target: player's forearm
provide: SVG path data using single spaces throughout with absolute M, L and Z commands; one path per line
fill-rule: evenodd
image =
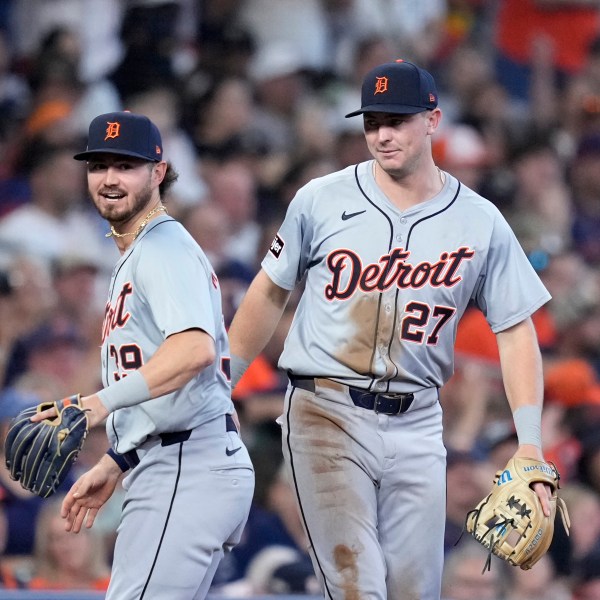
M 288 300 L 290 293 L 274 284 L 262 270 L 256 277 L 247 292 L 233 320 L 228 333 L 229 337 L 231 354 L 250 362 L 262 351 L 271 338 L 280 320 Z
M 535 331 L 531 319 L 527 319 L 521 323 L 507 330 L 497 334 L 497 339 L 500 356 L 504 385 L 508 401 L 512 411 L 520 444 L 531 445 L 541 447 L 540 431 L 541 425 L 541 413 L 543 402 L 543 384 L 542 361 Z
M 535 331 L 531 319 L 526 320 L 508 329 L 497 334 L 497 340 L 505 390 L 513 413 L 519 408 L 526 405 L 542 406 L 543 400 L 543 382 L 541 354 L 539 348 Z
M 139 369 L 149 386 L 151 398 L 170 393 L 181 388 L 215 360 L 215 348 L 213 339 L 206 333 L 200 330 L 189 330 L 170 336 L 165 340 L 146 364 Z
M 171 336 L 165 340 L 145 365 L 95 394 L 84 399 L 84 405 L 91 411 L 89 416 L 91 424 L 96 424 L 106 417 L 108 413 L 117 409 L 135 405 L 180 389 L 215 359 L 215 351 L 214 342 L 208 334 L 200 330 L 188 330 Z

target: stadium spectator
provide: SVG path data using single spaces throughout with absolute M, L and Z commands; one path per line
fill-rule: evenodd
M 582 485 L 600 502 L 600 463 L 598 381 L 600 377 L 600 196 L 600 49 L 598 5 L 580 0 L 423 0 L 152 0 L 7 0 L 0 3 L 0 353 L 0 427 L 22 403 L 60 398 L 68 378 L 83 392 L 98 375 L 90 360 L 96 360 L 105 285 L 116 259 L 102 223 L 85 202 L 85 182 L 73 171 L 72 148 L 86 114 L 108 112 L 117 103 L 134 107 L 173 127 L 173 152 L 183 152 L 191 165 L 171 206 L 212 255 L 221 284 L 225 318 L 229 322 L 275 232 L 274 226 L 294 192 L 305 180 L 366 159 L 362 123 L 340 118 L 359 103 L 361 78 L 373 66 L 398 57 L 430 63 L 440 87 L 448 129 L 438 131 L 436 162 L 493 201 L 509 219 L 553 298 L 533 319 L 544 355 L 546 398 L 542 424 L 545 452 L 559 467 L 567 504 Z M 456 373 L 442 393 L 447 444 L 468 460 L 449 461 L 449 507 L 458 525 L 472 487 L 489 484 L 496 468 L 514 452 L 515 436 L 507 417 L 497 357 L 481 314 L 468 309 L 458 326 Z M 481 548 L 452 547 L 444 588 L 448 598 L 534 597 L 544 585 L 547 600 L 569 588 L 574 600 L 599 598 L 598 554 L 580 551 L 574 564 L 568 553 L 581 542 L 581 523 L 569 541 L 559 525 L 547 559 L 528 572 L 507 572 L 497 560 L 483 578 Z M 267 434 L 277 436 L 284 375 L 277 369 L 281 338 L 294 315 L 292 303 L 276 339 L 251 366 L 235 397 L 248 446 L 258 448 Z M 283 549 L 259 527 L 249 528 L 256 559 L 249 578 L 243 580 L 245 593 L 300 593 L 310 579 L 301 560 L 303 540 Z M 6 552 L 26 566 L 40 501 L 25 494 L 3 471 L 0 484 L 8 525 Z M 63 342 L 81 336 L 85 349 L 65 343 L 60 350 L 47 340 L 61 337 L 39 328 L 59 322 L 63 328 Z M 108 509 L 101 529 L 105 540 L 114 539 L 115 513 Z M 18 351 L 33 340 L 33 370 Z M 467 484 L 461 469 L 476 464 L 479 475 Z M 267 453 L 259 459 L 276 474 L 277 461 Z M 235 570 L 221 575 L 231 586 Z M 93 433 L 86 454 L 95 452 Z M 110 101 L 106 111 L 91 107 Z M 486 163 L 479 162 L 481 141 Z
M 457 549 L 448 556 L 445 562 L 445 568 L 442 583 L 442 600 L 501 600 L 503 591 L 502 582 L 504 578 L 501 570 L 502 565 L 493 564 L 495 568 L 482 572 L 488 553 L 485 549 L 471 538 L 468 537 L 461 541 Z
M 0 243 L 3 255 L 9 257 L 22 254 L 45 263 L 48 270 L 53 261 L 68 253 L 87 253 L 91 260 L 101 260 L 106 269 L 113 262 L 115 249 L 106 243 L 95 213 L 85 205 L 85 180 L 73 158 L 74 150 L 70 145 L 58 145 L 42 142 L 34 142 L 28 150 L 28 183 L 30 187 L 30 200 L 3 217 L 0 223 Z
M 574 249 L 589 263 L 596 266 L 600 265 L 600 144 L 600 132 L 592 132 L 580 138 L 575 157 L 570 166 L 570 183 L 572 187 L 575 213 L 572 233 L 574 244 Z
M 505 597 L 508 600 L 572 600 L 571 594 L 564 578 L 558 579 L 551 558 L 547 555 L 542 557 L 532 570 L 525 571 L 518 569 L 512 569 L 508 572 L 509 578 L 508 588 Z
M 529 94 L 532 74 L 532 59 L 536 44 L 544 43 L 554 66 L 554 86 L 561 90 L 568 77 L 580 71 L 586 62 L 590 44 L 597 36 L 600 23 L 600 15 L 597 7 L 592 3 L 575 0 L 505 0 L 500 2 L 497 14 L 495 44 L 497 55 L 496 75 L 498 80 L 513 97 L 527 102 L 530 98 Z
M 136 113 L 148 116 L 157 126 L 161 132 L 165 159 L 177 165 L 180 176 L 169 192 L 169 210 L 171 215 L 180 215 L 187 209 L 201 203 L 206 200 L 207 192 L 207 187 L 201 176 L 201 166 L 195 151 L 192 136 L 181 126 L 182 112 L 180 99 L 176 90 L 162 84 L 157 85 L 128 98 L 126 109 Z
M 107 555 L 107 551 L 99 534 L 95 529 L 84 529 L 76 536 L 65 530 L 64 522 L 59 513 L 63 497 L 59 494 L 44 502 L 37 517 L 31 578 L 27 584 L 28 589 L 35 590 L 94 590 L 105 591 L 108 587 L 110 572 Z

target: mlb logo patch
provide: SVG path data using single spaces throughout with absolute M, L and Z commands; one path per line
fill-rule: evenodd
M 269 250 L 276 258 L 280 258 L 279 257 L 284 247 L 284 242 L 281 237 L 277 234 L 274 239 L 270 246 Z

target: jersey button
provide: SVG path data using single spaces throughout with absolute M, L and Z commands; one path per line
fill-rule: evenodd
M 398 234 L 397 236 L 396 234 L 396 240 L 398 241 L 402 241 L 402 235 Z
M 406 224 L 407 223 L 407 219 L 403 217 L 400 219 L 400 223 L 402 224 Z

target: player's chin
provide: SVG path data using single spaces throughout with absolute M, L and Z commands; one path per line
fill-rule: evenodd
M 383 151 L 377 153 L 377 159 L 379 163 L 382 167 L 389 168 L 401 168 L 404 163 L 404 158 L 401 152 L 397 151 Z
M 116 221 L 122 219 L 127 210 L 124 200 L 114 201 L 109 202 L 103 199 L 95 203 L 101 217 L 110 221 Z
M 378 161 L 380 166 L 388 175 L 401 178 L 407 175 L 407 170 L 403 161 L 395 159 L 388 158 L 387 160 Z

